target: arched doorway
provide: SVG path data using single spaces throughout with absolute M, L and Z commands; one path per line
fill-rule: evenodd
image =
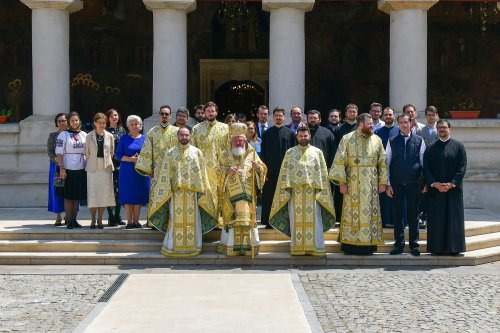
M 242 113 L 246 114 L 248 120 L 253 119 L 253 113 L 259 105 L 265 104 L 265 90 L 257 84 L 249 80 L 244 80 L 240 81 L 234 80 L 223 83 L 214 93 L 215 101 L 219 108 L 218 117 L 222 122 L 229 113 Z

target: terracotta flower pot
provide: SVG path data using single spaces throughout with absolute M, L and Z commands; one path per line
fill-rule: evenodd
M 451 118 L 456 119 L 477 119 L 481 111 L 475 111 L 461 110 L 458 110 L 454 111 L 449 111 Z
M 7 122 L 8 118 L 8 116 L 0 116 L 0 124 L 5 124 Z

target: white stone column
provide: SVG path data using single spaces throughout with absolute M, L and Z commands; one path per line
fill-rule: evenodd
M 79 0 L 75 1 L 71 0 L 48 1 L 44 0 L 20 0 L 32 10 L 32 55 L 33 77 L 33 115 L 51 116 L 61 112 L 68 112 L 70 104 L 70 94 L 69 41 L 69 14 L 82 8 L 82 4 Z
M 196 9 L 196 0 L 143 0 L 145 7 L 153 12 L 154 40 L 153 65 L 153 108 L 152 112 L 154 120 L 158 121 L 157 114 L 161 105 L 167 104 L 171 106 L 174 113 L 180 106 L 186 106 L 187 100 L 187 13 Z
M 399 111 L 402 111 L 402 106 L 409 103 L 414 105 L 418 111 L 423 111 L 427 104 L 427 10 L 439 1 L 436 0 L 379 0 L 378 5 L 379 9 L 390 15 L 390 64 L 389 87 L 389 95 L 390 105 Z
M 32 10 L 32 46 L 33 102 L 33 115 L 21 122 L 21 141 L 40 144 L 40 138 L 46 139 L 48 128 L 53 128 L 53 118 L 57 113 L 62 112 L 66 113 L 70 111 L 70 82 L 69 43 L 69 14 L 83 8 L 81 0 L 60 0 L 56 1 L 40 0 L 20 0 Z M 39 122 L 44 123 L 48 121 L 52 126 L 43 128 Z
M 262 0 L 263 10 L 270 11 L 270 45 L 269 68 L 269 104 L 270 110 L 278 106 L 283 107 L 287 112 L 294 106 L 304 107 L 305 83 L 305 35 L 304 28 L 305 12 L 312 10 L 315 0 Z

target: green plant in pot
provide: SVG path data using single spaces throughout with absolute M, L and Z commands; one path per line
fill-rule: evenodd
M 479 105 L 475 103 L 471 100 L 466 100 L 459 103 L 455 106 L 453 108 L 449 113 L 451 117 L 451 118 L 458 119 L 471 119 L 478 118 L 479 115 L 481 111 L 481 105 Z
M 4 109 L 0 109 L 0 124 L 2 123 L 6 123 L 8 119 L 12 116 L 12 110 L 10 109 L 2 108 Z

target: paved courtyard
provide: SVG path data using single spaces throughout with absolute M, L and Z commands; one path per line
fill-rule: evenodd
M 106 300 L 97 303 L 101 297 L 113 284 L 122 273 L 133 274 L 259 274 L 253 289 L 266 282 L 266 276 L 273 274 L 288 275 L 300 285 L 295 288 L 311 328 L 311 332 L 498 332 L 500 328 L 500 262 L 474 267 L 437 268 L 421 267 L 400 269 L 396 268 L 335 268 L 329 269 L 270 267 L 257 267 L 245 269 L 232 267 L 216 268 L 206 266 L 178 267 L 112 266 L 0 266 L 0 332 L 70 332 L 78 327 L 78 331 L 85 330 L 85 321 L 89 322 L 106 306 Z M 273 304 L 262 304 L 262 312 Z M 213 332 L 201 326 L 200 331 Z M 246 300 L 241 300 L 243 308 Z M 127 313 L 123 313 L 123 318 L 127 318 Z
M 478 274 L 430 274 L 422 271 L 404 272 L 370 272 L 356 271 L 336 274 L 298 273 L 318 318 L 326 332 L 498 332 L 500 328 L 500 275 Z

